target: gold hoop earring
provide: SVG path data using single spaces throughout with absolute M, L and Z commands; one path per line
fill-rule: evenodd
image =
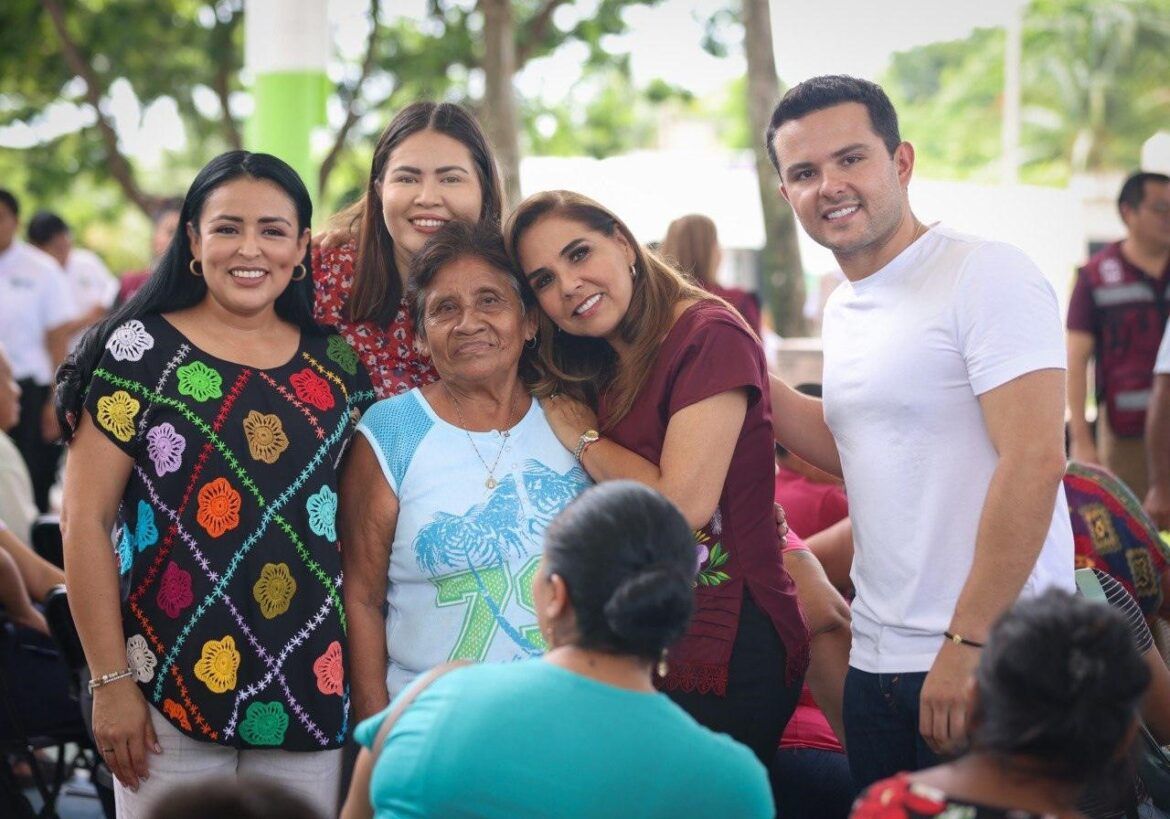
M 192 259 L 188 265 L 190 273 L 197 277 L 202 277 L 203 275 L 201 263 L 197 259 Z M 196 271 L 195 267 L 196 263 L 200 265 L 200 269 Z
M 307 274 L 307 270 L 303 263 L 298 265 L 293 269 L 300 271 L 299 275 L 295 274 L 291 276 L 291 281 L 298 282 L 304 279 Z

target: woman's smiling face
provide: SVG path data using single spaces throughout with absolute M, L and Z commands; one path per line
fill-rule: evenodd
M 544 311 L 562 331 L 575 335 L 610 339 L 616 336 L 617 329 L 629 308 L 633 293 L 633 279 L 631 268 L 635 258 L 633 249 L 620 231 L 615 229 L 611 235 L 590 228 L 575 220 L 556 215 L 542 217 L 525 231 L 518 244 L 517 251 L 524 275 Z

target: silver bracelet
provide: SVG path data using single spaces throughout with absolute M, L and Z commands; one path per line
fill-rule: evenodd
M 132 668 L 128 667 L 126 669 L 105 674 L 88 682 L 88 690 L 91 694 L 98 688 L 119 680 L 133 676 L 135 672 Z

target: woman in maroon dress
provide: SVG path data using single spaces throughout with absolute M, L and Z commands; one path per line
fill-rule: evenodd
M 312 266 L 315 290 L 314 316 L 319 323 L 336 329 L 354 348 L 368 372 L 379 400 L 438 380 L 428 357 L 419 350 L 404 291 L 411 258 L 450 219 L 499 224 L 501 216 L 501 187 L 496 162 L 481 128 L 471 114 L 453 103 L 416 102 L 399 111 L 377 141 L 364 198 L 337 218 L 339 230 L 313 245 Z
M 765 359 L 757 337 L 727 303 L 694 285 L 658 257 L 640 247 L 624 223 L 600 205 L 578 194 L 557 190 L 529 197 L 513 215 L 505 232 L 510 252 L 543 310 L 537 348 L 546 374 L 536 386 L 554 430 L 596 481 L 628 477 L 646 483 L 673 500 L 696 531 L 696 607 L 684 639 L 671 648 L 660 686 L 702 724 L 741 740 L 768 764 L 797 699 L 808 658 L 808 635 L 791 580 L 782 563 L 772 501 L 773 474 L 771 417 Z

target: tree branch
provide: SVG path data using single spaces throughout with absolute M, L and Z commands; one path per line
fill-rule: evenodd
M 346 117 L 331 148 L 323 160 L 319 170 L 318 189 L 319 198 L 325 192 L 328 179 L 345 145 L 349 132 L 361 116 L 360 103 L 361 89 L 374 68 L 379 29 L 380 0 L 371 0 L 370 5 L 371 28 L 367 41 L 366 50 L 359 76 L 354 86 L 346 105 Z
M 558 7 L 564 4 L 565 0 L 546 0 L 527 25 L 527 39 L 523 47 L 518 47 L 516 53 L 516 70 L 522 69 L 535 53 L 541 40 L 547 32 L 553 14 Z
M 240 150 L 243 146 L 243 140 L 237 123 L 230 110 L 231 76 L 238 67 L 233 59 L 232 36 L 242 17 L 240 13 L 233 13 L 230 21 L 225 24 L 216 23 L 212 36 L 215 43 L 212 53 L 217 55 L 215 72 L 213 80 L 213 89 L 220 103 L 221 113 L 221 123 L 226 141 L 233 150 Z
M 126 196 L 149 217 L 155 209 L 161 199 L 144 192 L 137 183 L 133 169 L 126 158 L 119 150 L 117 133 L 102 111 L 101 104 L 105 90 L 96 73 L 68 32 L 63 10 L 58 0 L 41 0 L 42 6 L 49 14 L 62 45 L 63 52 L 70 69 L 85 82 L 85 98 L 94 109 L 96 117 L 96 124 L 105 147 L 110 173 L 122 188 Z

